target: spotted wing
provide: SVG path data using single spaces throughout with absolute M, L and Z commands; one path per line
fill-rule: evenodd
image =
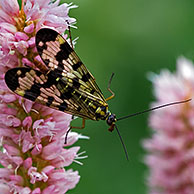
M 38 52 L 41 57 L 43 61 L 49 68 L 50 69 L 56 72 L 60 75 L 60 74 L 64 77 L 68 79 L 74 79 L 78 80 L 79 84 L 83 86 L 82 88 L 82 92 L 88 92 L 94 96 L 94 98 L 100 99 L 100 100 L 105 102 L 104 96 L 103 95 L 95 81 L 94 77 L 92 75 L 84 65 L 81 61 L 77 55 L 68 43 L 60 34 L 53 30 L 47 28 L 43 28 L 38 31 L 36 35 L 36 45 Z
M 8 87 L 14 92 L 19 95 L 32 101 L 38 102 L 49 107 L 74 115 L 82 117 L 82 118 L 95 120 L 95 111 L 92 111 L 91 107 L 88 107 L 88 103 L 84 103 L 88 97 L 95 107 L 100 105 L 94 103 L 100 103 L 94 99 L 92 100 L 92 96 L 87 96 L 83 94 L 72 85 L 71 85 L 65 80 L 58 77 L 55 72 L 51 71 L 45 75 L 39 71 L 29 68 L 19 67 L 21 68 L 14 68 L 7 71 L 5 75 L 5 81 Z

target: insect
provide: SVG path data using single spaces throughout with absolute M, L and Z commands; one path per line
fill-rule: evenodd
M 159 108 L 175 104 L 186 102 L 187 101 L 176 102 L 167 104 L 117 119 L 115 115 L 110 112 L 108 106 L 107 101 L 113 98 L 114 94 L 110 88 L 110 84 L 113 76 L 113 73 L 109 82 L 108 89 L 111 93 L 111 96 L 105 99 L 101 91 L 96 83 L 95 79 L 79 58 L 73 49 L 61 35 L 52 29 L 44 28 L 38 31 L 36 35 L 36 46 L 39 54 L 42 60 L 48 69 L 47 73 L 43 73 L 40 71 L 27 67 L 19 67 L 8 70 L 5 75 L 5 82 L 10 89 L 17 94 L 25 98 L 42 104 L 55 109 L 83 118 L 82 126 L 78 128 L 84 128 L 86 119 L 98 121 L 99 120 L 105 120 L 109 126 L 109 131 L 116 129 L 121 140 L 127 159 L 128 159 L 126 148 L 116 125 L 115 126 L 116 121 L 120 120 Z

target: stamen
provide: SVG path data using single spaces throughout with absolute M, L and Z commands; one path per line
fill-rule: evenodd
M 75 160 L 72 161 L 80 165 L 83 165 L 83 163 L 79 161 Z

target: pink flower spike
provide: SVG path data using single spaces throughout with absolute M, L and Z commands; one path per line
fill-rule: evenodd
M 30 158 L 28 158 L 25 160 L 24 160 L 23 164 L 25 169 L 29 169 L 32 165 L 32 158 L 28 157 Z
M 76 20 L 69 17 L 69 10 L 76 7 L 71 4 L 60 4 L 60 0 L 51 1 L 51 0 L 20 0 L 20 8 L 17 0 L 0 0 L 0 102 L 0 137 L 2 148 L 0 155 L 0 163 L 5 168 L 0 168 L 0 193 L 5 194 L 17 193 L 18 194 L 65 194 L 77 184 L 80 178 L 77 171 L 67 171 L 63 168 L 68 166 L 73 162 L 81 163 L 75 159 L 82 159 L 77 153 L 80 147 L 66 147 L 71 145 L 83 136 L 76 134 L 68 136 L 68 145 L 64 145 L 65 135 L 70 125 L 72 115 L 67 114 L 42 105 L 35 101 L 31 101 L 15 94 L 6 84 L 5 79 L 5 75 L 8 70 L 12 68 L 20 68 L 27 66 L 26 68 L 32 68 L 40 71 L 45 74 L 49 69 L 43 62 L 38 54 L 35 41 L 35 37 L 38 30 L 45 27 L 51 28 L 63 34 L 62 36 L 67 38 L 66 29 L 67 31 L 67 19 L 72 27 Z M 35 78 L 26 73 L 27 77 L 22 80 L 18 79 L 20 85 L 24 90 L 31 89 L 31 95 L 35 98 L 33 83 Z M 44 78 L 41 75 L 40 79 L 44 82 Z M 19 77 L 20 71 L 17 72 Z
M 150 173 L 147 182 L 150 189 L 150 193 L 165 194 L 192 194 L 193 190 L 194 150 L 194 133 L 193 126 L 194 106 L 193 99 L 192 101 L 156 111 L 151 112 L 149 120 L 150 127 L 152 128 L 153 134 L 150 139 L 144 140 L 143 145 L 148 153 L 144 160 L 150 169 Z M 192 74 L 194 73 L 194 67 L 193 63 L 185 58 L 182 57 L 177 60 L 178 71 L 174 73 L 169 72 L 168 70 L 164 70 L 158 75 L 153 76 L 152 79 L 156 100 L 153 104 L 158 105 L 168 102 L 180 101 L 194 98 L 194 78 Z

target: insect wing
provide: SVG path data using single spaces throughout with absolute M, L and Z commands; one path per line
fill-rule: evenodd
M 90 119 L 96 119 L 93 117 L 95 117 L 94 113 L 86 111 L 86 107 L 81 106 L 81 107 L 77 104 L 79 103 L 74 103 L 76 100 L 76 96 L 72 96 L 72 98 L 68 99 L 67 98 L 68 94 L 64 95 L 61 92 L 68 83 L 62 82 L 56 81 L 58 80 L 53 71 L 50 71 L 47 75 L 43 74 L 39 71 L 29 68 L 19 67 L 21 68 L 14 68 L 7 71 L 5 75 L 5 81 L 7 85 L 12 91 L 21 96 L 32 101 L 34 101 L 55 109 L 69 113 L 73 115 L 79 116 L 83 118 Z M 72 91 L 75 89 L 68 87 L 71 89 L 68 89 Z M 85 103 L 80 103 L 83 104 Z
M 94 98 L 99 99 L 105 102 L 104 96 L 103 95 L 95 81 L 94 77 L 92 75 L 84 65 L 81 61 L 77 55 L 68 43 L 60 34 L 55 31 L 51 29 L 45 28 L 43 28 L 38 31 L 36 35 L 36 45 L 38 52 L 41 57 L 43 61 L 47 66 L 58 74 L 68 79 L 76 80 L 79 86 L 82 86 L 82 93 L 86 92 L 92 94 Z

